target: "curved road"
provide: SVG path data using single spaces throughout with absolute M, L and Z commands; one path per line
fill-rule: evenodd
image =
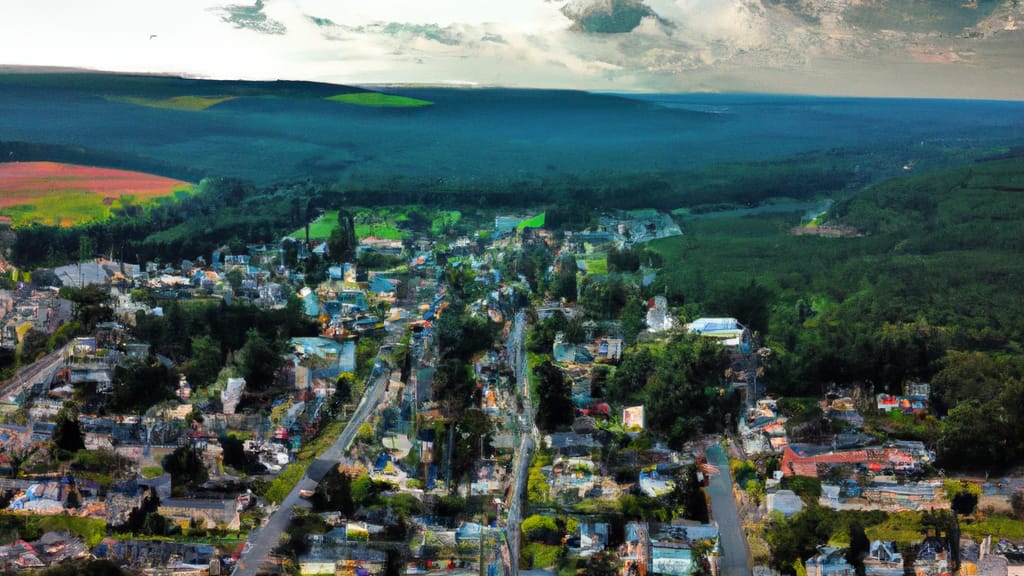
M 719 444 L 715 444 L 706 450 L 707 461 L 722 472 L 711 475 L 707 492 L 711 500 L 712 517 L 718 523 L 722 555 L 719 565 L 721 576 L 751 576 L 748 558 L 747 547 L 732 491 L 733 482 L 727 456 Z

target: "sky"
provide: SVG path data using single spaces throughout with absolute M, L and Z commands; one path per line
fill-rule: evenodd
M 763 92 L 871 96 L 1024 99 L 1024 3 L 1019 0 L 361 0 L 255 0 L 248 2 L 193 0 L 4 0 L 0 13 L 0 65 L 68 67 L 226 79 L 289 79 L 354 84 L 449 84 L 653 92 Z

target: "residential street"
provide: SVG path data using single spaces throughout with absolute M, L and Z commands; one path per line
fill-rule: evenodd
M 294 507 L 306 503 L 299 496 L 299 491 L 303 489 L 313 490 L 328 471 L 339 464 L 345 451 L 351 443 L 359 427 L 374 410 L 382 398 L 386 384 L 390 376 L 390 371 L 385 370 L 375 378 L 345 428 L 331 447 L 310 465 L 305 476 L 300 480 L 269 519 L 267 524 L 250 535 L 248 548 L 233 572 L 233 576 L 254 576 L 279 542 L 292 517 Z
M 721 472 L 711 476 L 707 492 L 711 500 L 711 518 L 718 523 L 719 527 L 722 555 L 719 572 L 723 576 L 750 576 L 747 549 L 732 492 L 732 480 L 728 459 L 720 445 L 716 444 L 707 449 L 706 453 L 710 464 L 719 468 Z

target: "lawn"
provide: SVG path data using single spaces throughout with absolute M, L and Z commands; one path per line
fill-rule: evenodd
M 371 223 L 364 223 L 356 222 L 355 227 L 356 237 L 360 239 L 369 237 L 373 237 L 392 240 L 402 240 L 406 235 L 391 222 Z M 326 211 L 319 218 L 311 223 L 309 235 L 310 239 L 327 239 L 338 226 L 338 211 Z M 289 237 L 297 239 L 305 239 L 305 227 L 296 230 L 289 234 Z M 356 215 L 357 220 L 360 215 Z
M 13 163 L 0 163 L 0 214 L 11 218 L 13 227 L 35 224 L 71 226 L 107 219 L 117 211 L 132 207 L 145 208 L 158 204 L 161 200 L 181 194 L 191 193 L 192 185 L 182 181 L 138 172 L 50 162 L 17 162 Z
M 517 226 L 517 231 L 521 231 L 527 228 L 543 228 L 545 224 L 546 214 L 543 212 L 538 215 L 520 222 Z
M 186 95 L 160 99 L 137 97 L 108 97 L 106 100 L 148 107 L 188 111 L 202 111 L 221 103 L 235 99 L 235 96 L 196 96 Z
M 363 224 L 357 223 L 355 226 L 356 237 L 360 239 L 370 237 L 392 240 L 400 240 L 404 238 L 403 232 L 393 225 L 387 224 Z
M 409 97 L 371 92 L 364 92 L 362 93 L 354 93 L 334 95 L 326 98 L 329 101 L 368 107 L 385 108 L 411 108 L 429 106 L 433 104 L 432 102 Z
M 608 275 L 608 267 L 606 258 L 602 258 L 598 259 L 589 259 L 584 261 L 586 268 L 587 274 L 602 275 Z
M 325 212 L 318 218 L 309 224 L 309 239 L 325 239 L 329 238 L 334 229 L 338 227 L 338 210 Z M 305 226 L 289 234 L 291 238 L 301 239 L 305 239 Z

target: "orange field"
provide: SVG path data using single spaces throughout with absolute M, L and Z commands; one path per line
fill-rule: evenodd
M 0 163 L 0 214 L 11 217 L 15 226 L 34 223 L 67 225 L 74 225 L 109 217 L 115 209 L 122 209 L 130 205 L 142 207 L 153 205 L 160 198 L 191 190 L 190 183 L 164 177 L 131 171 L 48 162 L 16 162 L 12 163 Z

